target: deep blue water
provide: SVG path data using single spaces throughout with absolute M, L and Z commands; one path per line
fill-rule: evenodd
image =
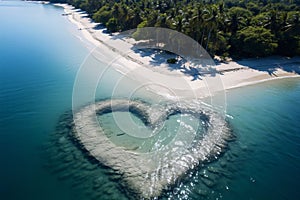
M 71 108 L 72 89 L 77 69 L 88 52 L 73 34 L 78 30 L 61 16 L 62 10 L 49 5 L 45 5 L 22 2 L 6 1 L 0 1 L 0 8 L 0 90 L 0 156 L 1 169 L 0 178 L 0 193 L 13 193 L 24 198 L 34 191 L 39 191 L 43 194 L 64 195 L 61 191 L 62 186 L 44 172 L 39 166 L 38 147 L 54 129 L 59 116 L 67 109 Z
M 55 131 L 55 127 L 61 114 L 72 108 L 72 91 L 76 73 L 84 59 L 89 53 L 87 48 L 76 36 L 80 35 L 80 31 L 65 18 L 61 14 L 63 10 L 54 6 L 12 1 L 0 1 L 0 152 L 0 199 L 90 199 L 95 198 L 85 191 L 99 193 L 98 199 L 127 199 L 118 187 L 116 181 L 100 171 L 95 173 L 102 184 L 108 186 L 101 188 L 89 183 L 90 179 L 80 179 L 83 187 L 72 187 L 73 179 L 68 176 L 62 180 L 56 174 L 61 173 L 56 171 L 50 173 L 51 169 L 43 167 L 45 160 L 40 157 L 41 145 L 48 141 L 50 134 Z M 164 196 L 179 199 L 300 199 L 300 122 L 300 79 L 285 79 L 232 90 L 227 93 L 228 112 L 233 118 L 229 120 L 236 137 L 222 157 L 212 163 L 200 167 L 192 178 L 182 182 L 177 188 L 169 192 Z M 110 86 L 109 81 L 118 74 L 114 72 L 109 72 L 114 75 L 103 82 L 102 96 L 106 97 Z M 205 173 L 211 184 L 204 185 L 201 181 L 204 177 Z M 76 173 L 75 169 L 66 168 L 59 171 Z M 112 192 L 107 192 L 108 187 L 112 188 Z M 93 172 L 85 172 L 87 177 Z M 57 165 L 63 164 L 58 161 Z
M 299 187 L 300 169 L 300 81 L 298 77 L 297 79 L 279 80 L 245 88 L 233 90 L 228 93 L 229 114 L 235 117 L 231 120 L 237 139 L 236 143 L 243 151 L 236 151 L 238 157 L 233 163 L 236 167 L 232 166 L 236 171 L 230 184 L 230 190 L 224 195 L 224 199 L 299 199 L 300 195 Z M 235 151 L 234 146 L 231 151 Z

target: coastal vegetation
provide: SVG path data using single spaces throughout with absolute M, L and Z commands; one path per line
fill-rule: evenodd
M 251 1 L 245 0 L 158 0 L 118 0 L 114 1 L 110 0 L 53 0 L 53 2 L 68 3 L 87 12 L 94 21 L 104 24 L 109 32 L 114 32 L 123 31 L 139 27 L 161 27 L 173 29 L 183 33 L 191 37 L 201 44 L 211 55 L 218 55 L 224 57 L 263 57 L 272 55 L 293 56 L 300 55 L 300 0 L 255 0 Z

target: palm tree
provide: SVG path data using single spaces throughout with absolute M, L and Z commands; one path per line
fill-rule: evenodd
M 205 24 L 207 28 L 208 32 L 207 38 L 206 45 L 205 49 L 207 50 L 208 49 L 208 45 L 210 41 L 212 33 L 212 32 L 216 30 L 218 26 L 218 10 L 216 6 L 212 5 L 213 6 L 210 6 L 207 13 L 210 15 L 207 15 L 206 19 L 204 20 L 206 21 Z
M 240 7 L 232 7 L 228 12 L 230 32 L 234 35 L 235 35 L 238 30 L 242 28 L 240 27 L 244 27 L 248 25 L 249 25 L 252 14 L 250 11 Z

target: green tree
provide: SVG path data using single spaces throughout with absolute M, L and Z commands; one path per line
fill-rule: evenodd
M 200 43 L 212 55 L 216 54 L 220 55 L 241 56 L 261 56 L 275 54 L 292 56 L 296 55 L 300 55 L 300 27 L 299 23 L 300 19 L 300 1 L 297 0 L 202 0 L 132 0 L 49 0 L 52 2 L 65 2 L 84 10 L 96 21 L 106 25 L 108 30 L 112 32 L 132 29 L 138 27 L 162 27 L 171 28 L 183 33 L 191 37 Z M 144 38 L 148 35 L 139 35 Z
M 105 24 L 107 28 L 110 32 L 115 32 L 119 30 L 118 22 L 117 19 L 113 17 L 114 18 L 110 18 L 106 24 Z
M 110 10 L 108 6 L 104 6 L 96 12 L 93 16 L 93 18 L 95 21 L 96 22 L 100 22 L 104 24 L 106 24 L 112 16 L 111 11 L 108 10 Z
M 243 56 L 256 57 L 261 57 L 271 55 L 274 53 L 278 45 L 275 40 L 275 38 L 271 31 L 262 27 L 257 27 L 249 26 L 237 32 L 237 37 L 239 41 L 241 53 Z
M 248 25 L 250 21 L 251 16 L 252 18 L 252 13 L 248 10 L 241 7 L 233 7 L 228 10 L 229 23 L 230 31 L 234 34 L 239 30 Z

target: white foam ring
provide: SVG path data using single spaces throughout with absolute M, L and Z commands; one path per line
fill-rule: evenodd
M 148 199 L 154 197 L 160 196 L 163 190 L 174 183 L 178 178 L 204 161 L 211 157 L 217 157 L 225 147 L 228 139 L 231 135 L 224 117 L 209 108 L 205 108 L 199 104 L 195 104 L 191 105 L 187 103 L 165 105 L 160 108 L 155 107 L 155 113 L 152 106 L 144 102 L 118 99 L 112 100 L 101 101 L 85 107 L 74 113 L 74 122 L 76 130 L 74 130 L 75 136 L 88 152 L 101 163 L 114 169 L 116 172 L 121 174 L 124 182 L 128 187 L 132 191 L 139 197 Z M 104 113 L 115 111 L 128 111 L 128 107 L 131 112 L 135 112 L 142 118 L 149 127 L 155 127 L 160 123 L 167 119 L 167 117 L 178 112 L 192 115 L 198 118 L 203 118 L 208 119 L 209 124 L 203 137 L 199 140 L 195 141 L 189 146 L 183 146 L 184 142 L 178 145 L 174 144 L 167 145 L 157 151 L 146 153 L 141 153 L 128 150 L 121 146 L 117 146 L 109 140 L 99 124 L 95 114 L 96 113 L 100 115 Z

